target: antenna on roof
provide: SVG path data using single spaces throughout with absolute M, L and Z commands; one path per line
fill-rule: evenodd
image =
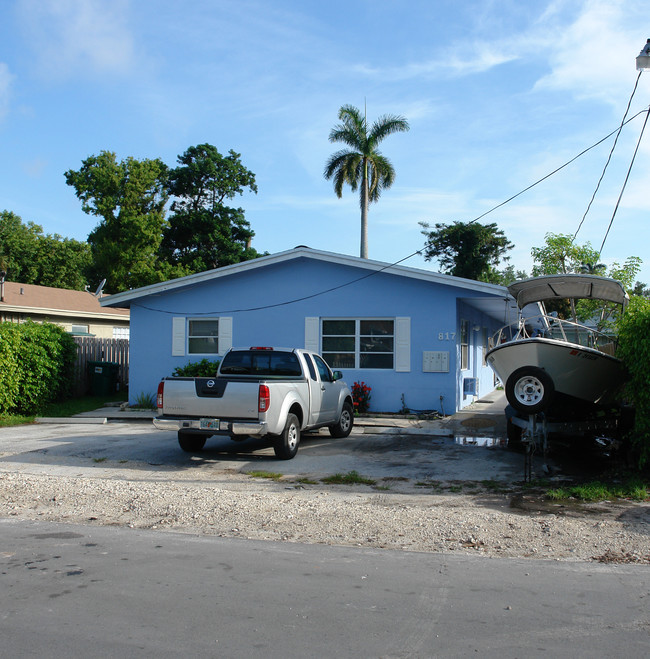
M 104 278 L 99 285 L 97 289 L 94 294 L 95 297 L 101 297 L 103 289 L 106 283 L 106 278 Z

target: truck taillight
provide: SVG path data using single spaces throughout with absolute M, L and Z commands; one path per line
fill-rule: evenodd
M 164 381 L 161 381 L 158 386 L 157 392 L 156 403 L 158 408 L 162 409 L 163 407 L 163 399 Z
M 260 413 L 267 412 L 270 406 L 270 392 L 268 386 L 260 383 L 259 387 L 258 406 L 258 410 Z

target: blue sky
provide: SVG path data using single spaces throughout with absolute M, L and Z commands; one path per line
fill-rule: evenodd
M 393 263 L 423 247 L 420 222 L 471 221 L 558 167 L 618 127 L 636 81 L 635 58 L 650 35 L 648 4 L 639 0 L 486 0 L 339 0 L 323 1 L 175 0 L 3 0 L 0 7 L 0 207 L 43 226 L 45 232 L 85 240 L 97 221 L 84 213 L 63 174 L 100 150 L 115 151 L 118 157 L 160 158 L 172 167 L 187 147 L 208 141 L 225 154 L 232 148 L 256 175 L 259 192 L 238 198 L 255 233 L 254 248 L 273 253 L 301 245 L 358 256 L 360 219 L 358 197 L 348 189 L 339 200 L 322 172 L 328 156 L 341 147 L 327 141 L 341 105 L 367 106 L 369 120 L 387 113 L 406 116 L 411 131 L 389 136 L 380 148 L 397 170 L 396 182 L 369 211 L 369 257 Z M 480 221 L 496 222 L 515 246 L 510 259 L 517 268 L 531 269 L 530 247 L 543 245 L 545 232 L 575 233 L 603 169 L 612 144 L 612 138 L 543 183 Z M 650 137 L 646 134 L 601 259 L 607 265 L 633 255 L 644 259 L 640 280 L 650 284 Z M 600 248 L 644 121 L 641 115 L 624 129 L 603 183 L 576 241 Z M 650 106 L 650 72 L 642 74 L 629 117 Z M 438 266 L 415 256 L 404 264 L 436 270 Z

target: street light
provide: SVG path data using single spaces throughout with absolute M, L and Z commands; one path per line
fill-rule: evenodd
M 650 70 L 650 39 L 648 39 L 646 44 L 639 54 L 636 59 L 636 69 L 639 71 Z

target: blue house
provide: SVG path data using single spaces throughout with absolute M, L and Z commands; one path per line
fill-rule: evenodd
M 509 320 L 512 301 L 504 287 L 422 270 L 302 247 L 284 252 L 102 298 L 102 306 L 130 308 L 130 371 L 129 394 L 132 403 L 142 394 L 153 394 L 161 378 L 172 374 L 174 368 L 205 358 L 216 360 L 232 346 L 304 347 L 321 353 L 333 369 L 341 370 L 349 385 L 361 380 L 372 388 L 370 410 L 377 412 L 397 412 L 405 408 L 453 413 L 495 388 L 494 374 L 483 360 L 492 334 Z

